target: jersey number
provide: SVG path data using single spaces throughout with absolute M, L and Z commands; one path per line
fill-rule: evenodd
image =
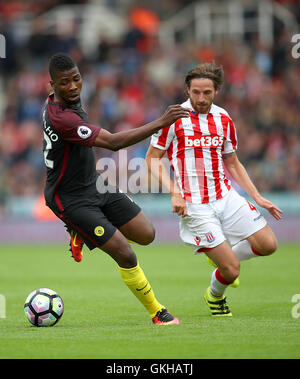
M 48 135 L 44 132 L 44 138 L 46 142 L 46 146 L 44 152 L 44 160 L 46 167 L 53 169 L 54 165 L 54 162 L 51 160 L 47 159 L 47 156 L 49 152 L 52 148 L 52 143 Z

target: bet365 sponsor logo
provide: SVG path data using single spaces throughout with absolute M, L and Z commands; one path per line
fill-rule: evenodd
M 195 138 L 186 136 L 185 139 L 185 146 L 188 147 L 215 147 L 222 146 L 223 142 L 223 137 L 219 136 L 213 136 L 215 137 L 207 136 L 203 136 L 200 138 Z

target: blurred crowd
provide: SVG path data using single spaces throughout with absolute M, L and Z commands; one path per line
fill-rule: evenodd
M 45 170 L 42 151 L 42 130 L 40 125 L 41 111 L 47 95 L 46 86 L 49 81 L 48 68 L 48 59 L 54 52 L 65 52 L 70 54 L 78 64 L 84 79 L 82 102 L 88 113 L 90 122 L 100 125 L 113 133 L 142 125 L 158 117 L 171 104 L 180 103 L 185 100 L 184 77 L 187 71 L 199 62 L 214 60 L 224 66 L 226 80 L 216 100 L 216 104 L 226 109 L 236 124 L 239 142 L 238 155 L 260 191 L 285 191 L 300 192 L 300 61 L 292 58 L 290 36 L 281 24 L 275 26 L 275 43 L 272 48 L 261 45 L 256 34 L 249 35 L 241 42 L 221 41 L 209 46 L 179 41 L 175 48 L 162 47 L 157 38 L 160 16 L 157 11 L 152 16 L 151 33 L 134 23 L 128 14 L 128 27 L 118 42 L 99 37 L 96 49 L 90 54 L 85 54 L 76 33 L 81 21 L 75 20 L 71 31 L 63 33 L 45 30 L 42 7 L 39 12 L 41 16 L 33 20 L 31 34 L 20 43 L 16 37 L 9 17 L 2 18 L 1 33 L 6 36 L 7 58 L 0 61 L 1 78 L 0 163 L 0 210 L 9 196 L 37 196 L 42 193 L 45 177 Z M 149 139 L 129 149 L 129 157 L 144 157 L 149 144 Z M 97 160 L 103 156 L 117 157 L 115 153 L 95 148 Z M 295 2 L 279 1 L 294 7 L 294 12 L 299 15 L 299 5 Z M 0 7 L 0 16 L 9 10 Z M 58 1 L 48 1 L 46 9 Z

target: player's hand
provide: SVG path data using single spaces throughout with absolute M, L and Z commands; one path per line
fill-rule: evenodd
M 187 216 L 187 209 L 185 200 L 182 197 L 180 193 L 176 193 L 171 196 L 172 207 L 172 211 L 173 213 L 177 213 L 177 215 L 183 217 Z
M 181 118 L 189 117 L 189 111 L 179 105 L 172 105 L 167 108 L 167 109 L 164 114 L 160 117 L 160 121 L 162 125 L 162 127 L 170 126 L 172 124 L 177 120 Z
M 270 201 L 262 197 L 259 197 L 261 198 L 255 200 L 257 204 L 261 207 L 266 209 L 276 220 L 280 220 L 281 218 L 281 214 L 284 212 L 280 209 Z

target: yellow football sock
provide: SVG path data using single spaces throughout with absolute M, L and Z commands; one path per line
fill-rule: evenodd
M 135 244 L 140 245 L 140 244 L 127 238 L 127 241 L 132 244 Z
M 138 263 L 137 266 L 132 268 L 127 269 L 122 267 L 118 266 L 121 274 L 122 279 L 124 282 L 132 292 L 139 300 L 145 307 L 148 311 L 152 319 L 155 315 L 160 310 L 165 307 L 159 303 L 156 299 L 153 291 L 150 284 L 145 276 L 145 275 Z

